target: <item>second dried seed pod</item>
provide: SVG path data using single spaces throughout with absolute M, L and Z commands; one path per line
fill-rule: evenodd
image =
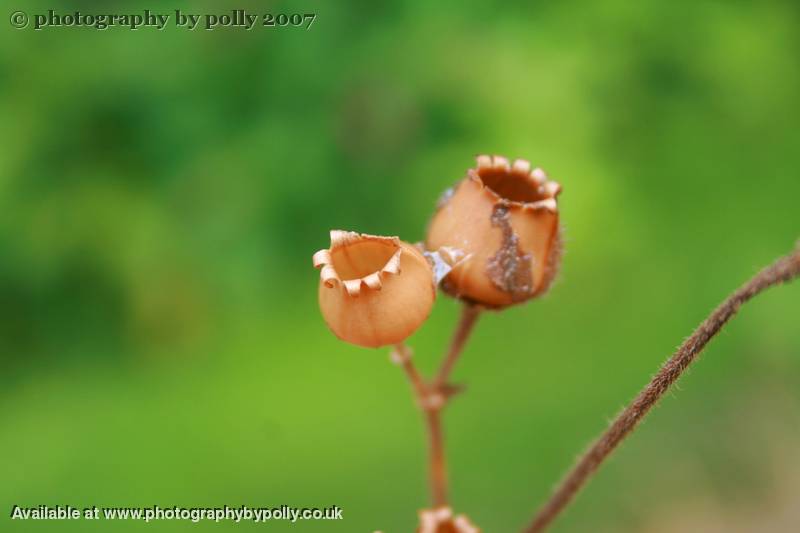
M 467 176 L 444 194 L 429 226 L 425 247 L 430 251 L 446 250 L 450 256 L 461 257 L 441 284 L 445 291 L 464 300 L 495 308 L 522 302 L 544 293 L 554 278 L 560 262 L 561 246 L 557 197 L 561 189 L 558 183 L 549 180 L 540 168 L 531 168 L 530 162 L 520 159 L 510 162 L 506 157 L 482 155 L 477 157 L 477 167 L 468 170 Z

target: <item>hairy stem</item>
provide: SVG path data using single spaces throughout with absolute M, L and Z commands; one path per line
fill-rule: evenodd
M 447 353 L 444 359 L 433 383 L 435 388 L 440 388 L 446 385 L 455 364 L 458 360 L 480 314 L 481 307 L 473 304 L 464 303 L 460 320 L 454 333 Z
M 428 408 L 424 411 L 428 431 L 429 443 L 429 481 L 431 489 L 431 500 L 433 507 L 438 507 L 448 505 L 448 484 L 444 445 L 443 431 L 440 416 L 440 410 L 436 408 Z
M 610 426 L 579 460 L 556 489 L 549 500 L 539 511 L 524 533 L 536 533 L 544 531 L 569 503 L 592 475 L 625 437 L 634 430 L 639 421 L 643 418 L 695 359 L 708 343 L 736 313 L 742 305 L 769 287 L 790 281 L 800 275 L 800 248 L 793 253 L 778 260 L 764 269 L 724 300 L 663 365 L 649 383 L 638 395 L 617 417 Z
M 432 506 L 437 507 L 447 505 L 448 500 L 447 496 L 448 488 L 443 436 L 440 413 L 446 399 L 443 395 L 426 383 L 413 364 L 410 347 L 399 344 L 394 347 L 391 355 L 392 361 L 401 366 L 405 372 L 414 391 L 416 402 L 423 414 L 426 424 L 429 454 L 429 465 L 428 472 Z
M 450 345 L 435 379 L 429 383 L 420 375 L 412 361 L 410 348 L 403 344 L 396 345 L 391 354 L 392 361 L 403 368 L 413 388 L 417 403 L 425 419 L 428 439 L 429 457 L 429 466 L 428 470 L 432 507 L 448 506 L 448 485 L 441 412 L 450 398 L 458 389 L 447 383 L 454 366 L 459 357 L 480 313 L 480 307 L 465 303 L 463 311 Z
M 428 393 L 428 387 L 424 380 L 414 365 L 411 357 L 412 353 L 410 348 L 403 344 L 397 344 L 391 354 L 392 361 L 401 366 L 405 372 L 414 390 L 417 401 L 422 405 Z

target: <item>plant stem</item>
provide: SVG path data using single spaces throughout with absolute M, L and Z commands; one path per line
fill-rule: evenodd
M 473 304 L 464 303 L 459 323 L 453 335 L 450 346 L 433 383 L 434 387 L 440 389 L 445 386 L 454 366 L 461 354 L 465 344 L 468 339 L 481 312 L 481 307 Z
M 524 533 L 538 533 L 544 531 L 567 505 L 617 446 L 636 426 L 694 360 L 709 342 L 737 312 L 742 305 L 769 287 L 790 281 L 800 275 L 800 247 L 795 252 L 778 260 L 762 270 L 723 301 L 663 365 L 647 386 L 637 396 L 617 417 L 610 426 L 579 460 L 553 493 L 550 499 L 539 511 Z
M 444 405 L 445 397 L 426 383 L 413 364 L 410 348 L 402 344 L 397 344 L 391 355 L 392 361 L 400 365 L 404 370 L 413 388 L 417 404 L 424 415 L 427 430 L 429 454 L 429 466 L 428 470 L 432 507 L 447 506 L 447 479 L 442 427 L 440 416 L 440 410 Z
M 397 344 L 394 349 L 391 355 L 392 361 L 401 366 L 405 372 L 414 390 L 415 395 L 418 402 L 423 402 L 428 393 L 427 389 L 427 385 L 422 377 L 414 365 L 411 356 L 411 351 L 409 347 L 403 344 Z
M 428 430 L 429 446 L 429 481 L 431 489 L 431 501 L 433 507 L 439 507 L 448 505 L 448 484 L 444 445 L 443 433 L 439 408 L 428 408 L 424 409 L 425 418 Z
M 440 507 L 448 505 L 448 485 L 441 411 L 457 389 L 450 386 L 447 382 L 454 366 L 459 357 L 480 313 L 480 307 L 465 303 L 460 320 L 452 338 L 448 351 L 434 380 L 428 384 L 417 370 L 412 360 L 410 348 L 403 344 L 396 345 L 391 353 L 392 360 L 403 368 L 413 388 L 417 403 L 425 419 L 428 439 L 429 457 L 429 466 L 428 470 L 432 507 Z

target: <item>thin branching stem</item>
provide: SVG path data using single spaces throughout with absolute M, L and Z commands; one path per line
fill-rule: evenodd
M 399 344 L 394 347 L 392 354 L 392 360 L 403 368 L 411 384 L 418 402 L 422 402 L 428 394 L 428 387 L 423 378 L 414 365 L 412 359 L 411 349 L 407 346 L 403 344 Z
M 440 413 L 446 399 L 426 382 L 413 364 L 411 350 L 405 344 L 399 344 L 394 347 L 391 356 L 393 361 L 404 369 L 413 390 L 416 402 L 425 419 L 428 444 L 429 460 L 428 474 L 431 497 L 431 503 L 433 507 L 445 506 L 448 502 L 448 489 L 447 474 L 442 427 Z
M 459 358 L 468 339 L 476 323 L 482 309 L 480 306 L 464 302 L 460 319 L 452 338 L 450 346 L 433 383 L 434 388 L 441 388 L 446 385 L 455 364 Z
M 638 395 L 617 417 L 601 437 L 596 440 L 557 487 L 551 497 L 539 511 L 524 533 L 538 533 L 544 531 L 572 500 L 577 493 L 624 438 L 632 432 L 640 421 L 696 358 L 708 343 L 736 313 L 742 305 L 769 287 L 790 281 L 800 275 L 800 247 L 795 252 L 778 260 L 762 270 L 723 301 L 663 365 L 649 383 Z
M 439 507 L 448 505 L 448 480 L 444 444 L 444 440 L 440 408 L 428 408 L 424 409 L 425 418 L 428 432 L 429 454 L 429 481 L 431 489 L 431 501 L 433 507 Z
M 458 389 L 447 382 L 454 366 L 459 357 L 480 313 L 480 307 L 465 303 L 460 320 L 453 335 L 451 343 L 435 378 L 429 383 L 421 376 L 413 363 L 411 350 L 404 344 L 397 344 L 392 351 L 392 360 L 403 368 L 413 388 L 417 403 L 425 419 L 428 440 L 429 456 L 429 466 L 428 470 L 432 507 L 448 506 L 448 483 L 441 412 L 449 399 Z

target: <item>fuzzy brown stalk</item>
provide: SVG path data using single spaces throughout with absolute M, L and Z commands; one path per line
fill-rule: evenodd
M 460 355 L 467 340 L 476 323 L 482 308 L 478 305 L 468 303 L 464 303 L 460 320 L 454 334 L 447 354 L 444 359 L 433 383 L 434 388 L 441 388 L 446 386 L 451 372 Z
M 440 409 L 444 405 L 445 397 L 430 386 L 420 375 L 412 361 L 410 348 L 401 344 L 394 347 L 392 354 L 392 360 L 403 368 L 412 386 L 417 404 L 423 414 L 426 424 L 429 454 L 429 467 L 428 472 L 432 507 L 438 507 L 447 505 L 447 479 L 443 437 L 440 415 Z
M 429 467 L 428 471 L 432 505 L 434 508 L 448 505 L 448 485 L 441 411 L 451 397 L 461 389 L 448 384 L 449 376 L 464 347 L 480 313 L 480 306 L 464 304 L 464 308 L 447 353 L 435 378 L 429 384 L 418 372 L 412 361 L 410 348 L 402 344 L 396 345 L 392 353 L 392 360 L 403 368 L 413 388 L 417 403 L 425 419 L 428 439 L 429 457 Z
M 429 481 L 431 489 L 431 501 L 434 508 L 448 505 L 448 485 L 447 470 L 445 458 L 443 431 L 440 415 L 441 415 L 439 408 L 427 408 L 424 410 L 426 423 L 428 431 L 430 468 L 429 469 Z
M 544 531 L 574 497 L 592 475 L 626 436 L 632 432 L 640 421 L 695 359 L 707 344 L 737 312 L 742 305 L 769 287 L 790 281 L 800 275 L 800 247 L 795 252 L 778 260 L 761 271 L 722 302 L 664 364 L 650 382 L 638 395 L 617 417 L 606 431 L 579 460 L 553 493 L 550 499 L 539 511 L 524 533 L 538 533 Z

